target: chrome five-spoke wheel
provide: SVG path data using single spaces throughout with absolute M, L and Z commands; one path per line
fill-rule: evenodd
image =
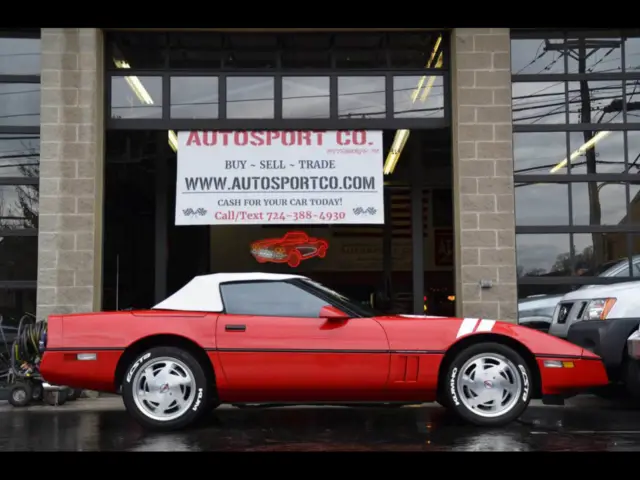
M 215 386 L 205 369 L 207 365 L 189 350 L 172 346 L 157 346 L 138 354 L 131 360 L 123 378 L 122 391 L 123 400 L 128 411 L 139 423 L 148 428 L 167 431 L 184 428 L 199 420 L 204 413 L 215 407 Z
M 533 389 L 530 368 L 517 351 L 506 345 L 493 342 L 480 342 L 468 346 L 458 352 L 447 365 L 447 377 L 442 379 L 439 395 L 440 403 L 466 421 L 481 426 L 498 426 L 505 425 L 518 418 L 528 406 Z
M 457 389 L 460 394 L 460 401 L 477 415 L 484 417 L 495 417 L 505 414 L 514 408 L 522 391 L 522 382 L 517 368 L 514 363 L 502 355 L 491 353 L 475 355 L 464 363 L 457 377 Z
M 181 417 L 190 406 L 196 394 L 196 386 L 193 373 L 185 363 L 175 358 L 161 357 L 150 360 L 139 369 L 133 380 L 133 399 L 140 411 L 150 418 L 159 421 L 168 421 Z

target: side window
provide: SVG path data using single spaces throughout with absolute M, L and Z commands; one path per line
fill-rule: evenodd
M 290 283 L 269 281 L 267 282 L 257 282 L 222 284 L 220 287 L 226 313 L 232 314 L 319 318 L 320 309 L 328 303 Z
M 634 263 L 633 266 L 633 274 L 635 277 L 640 276 L 640 263 Z

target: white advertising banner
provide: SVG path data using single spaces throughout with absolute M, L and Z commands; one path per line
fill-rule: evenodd
M 383 148 L 381 131 L 288 131 L 186 131 L 178 133 L 176 208 L 175 225 L 291 224 L 384 224 L 383 191 Z

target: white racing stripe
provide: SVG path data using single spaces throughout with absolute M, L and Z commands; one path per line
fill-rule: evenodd
M 474 332 L 477 323 L 479 319 L 475 318 L 464 318 L 457 333 L 457 338 Z
M 476 330 L 475 329 L 475 333 L 482 332 L 488 332 L 492 331 L 492 329 L 496 322 L 495 320 L 488 320 L 482 319 L 479 324 Z
M 496 322 L 495 320 L 489 320 L 474 318 L 464 318 L 457 333 L 456 338 L 473 333 L 486 332 L 491 332 Z

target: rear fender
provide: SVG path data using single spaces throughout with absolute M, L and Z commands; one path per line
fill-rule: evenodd
M 190 339 L 204 348 L 216 348 L 215 327 L 217 315 L 198 312 L 144 311 L 119 311 L 117 312 L 99 312 L 49 317 L 48 349 L 63 348 L 68 350 L 79 349 L 103 349 L 122 350 L 143 338 L 155 335 L 175 335 Z
M 64 346 L 64 332 L 63 328 L 64 322 L 64 317 L 61 315 L 50 315 L 47 320 L 47 331 L 45 348 L 60 348 Z

